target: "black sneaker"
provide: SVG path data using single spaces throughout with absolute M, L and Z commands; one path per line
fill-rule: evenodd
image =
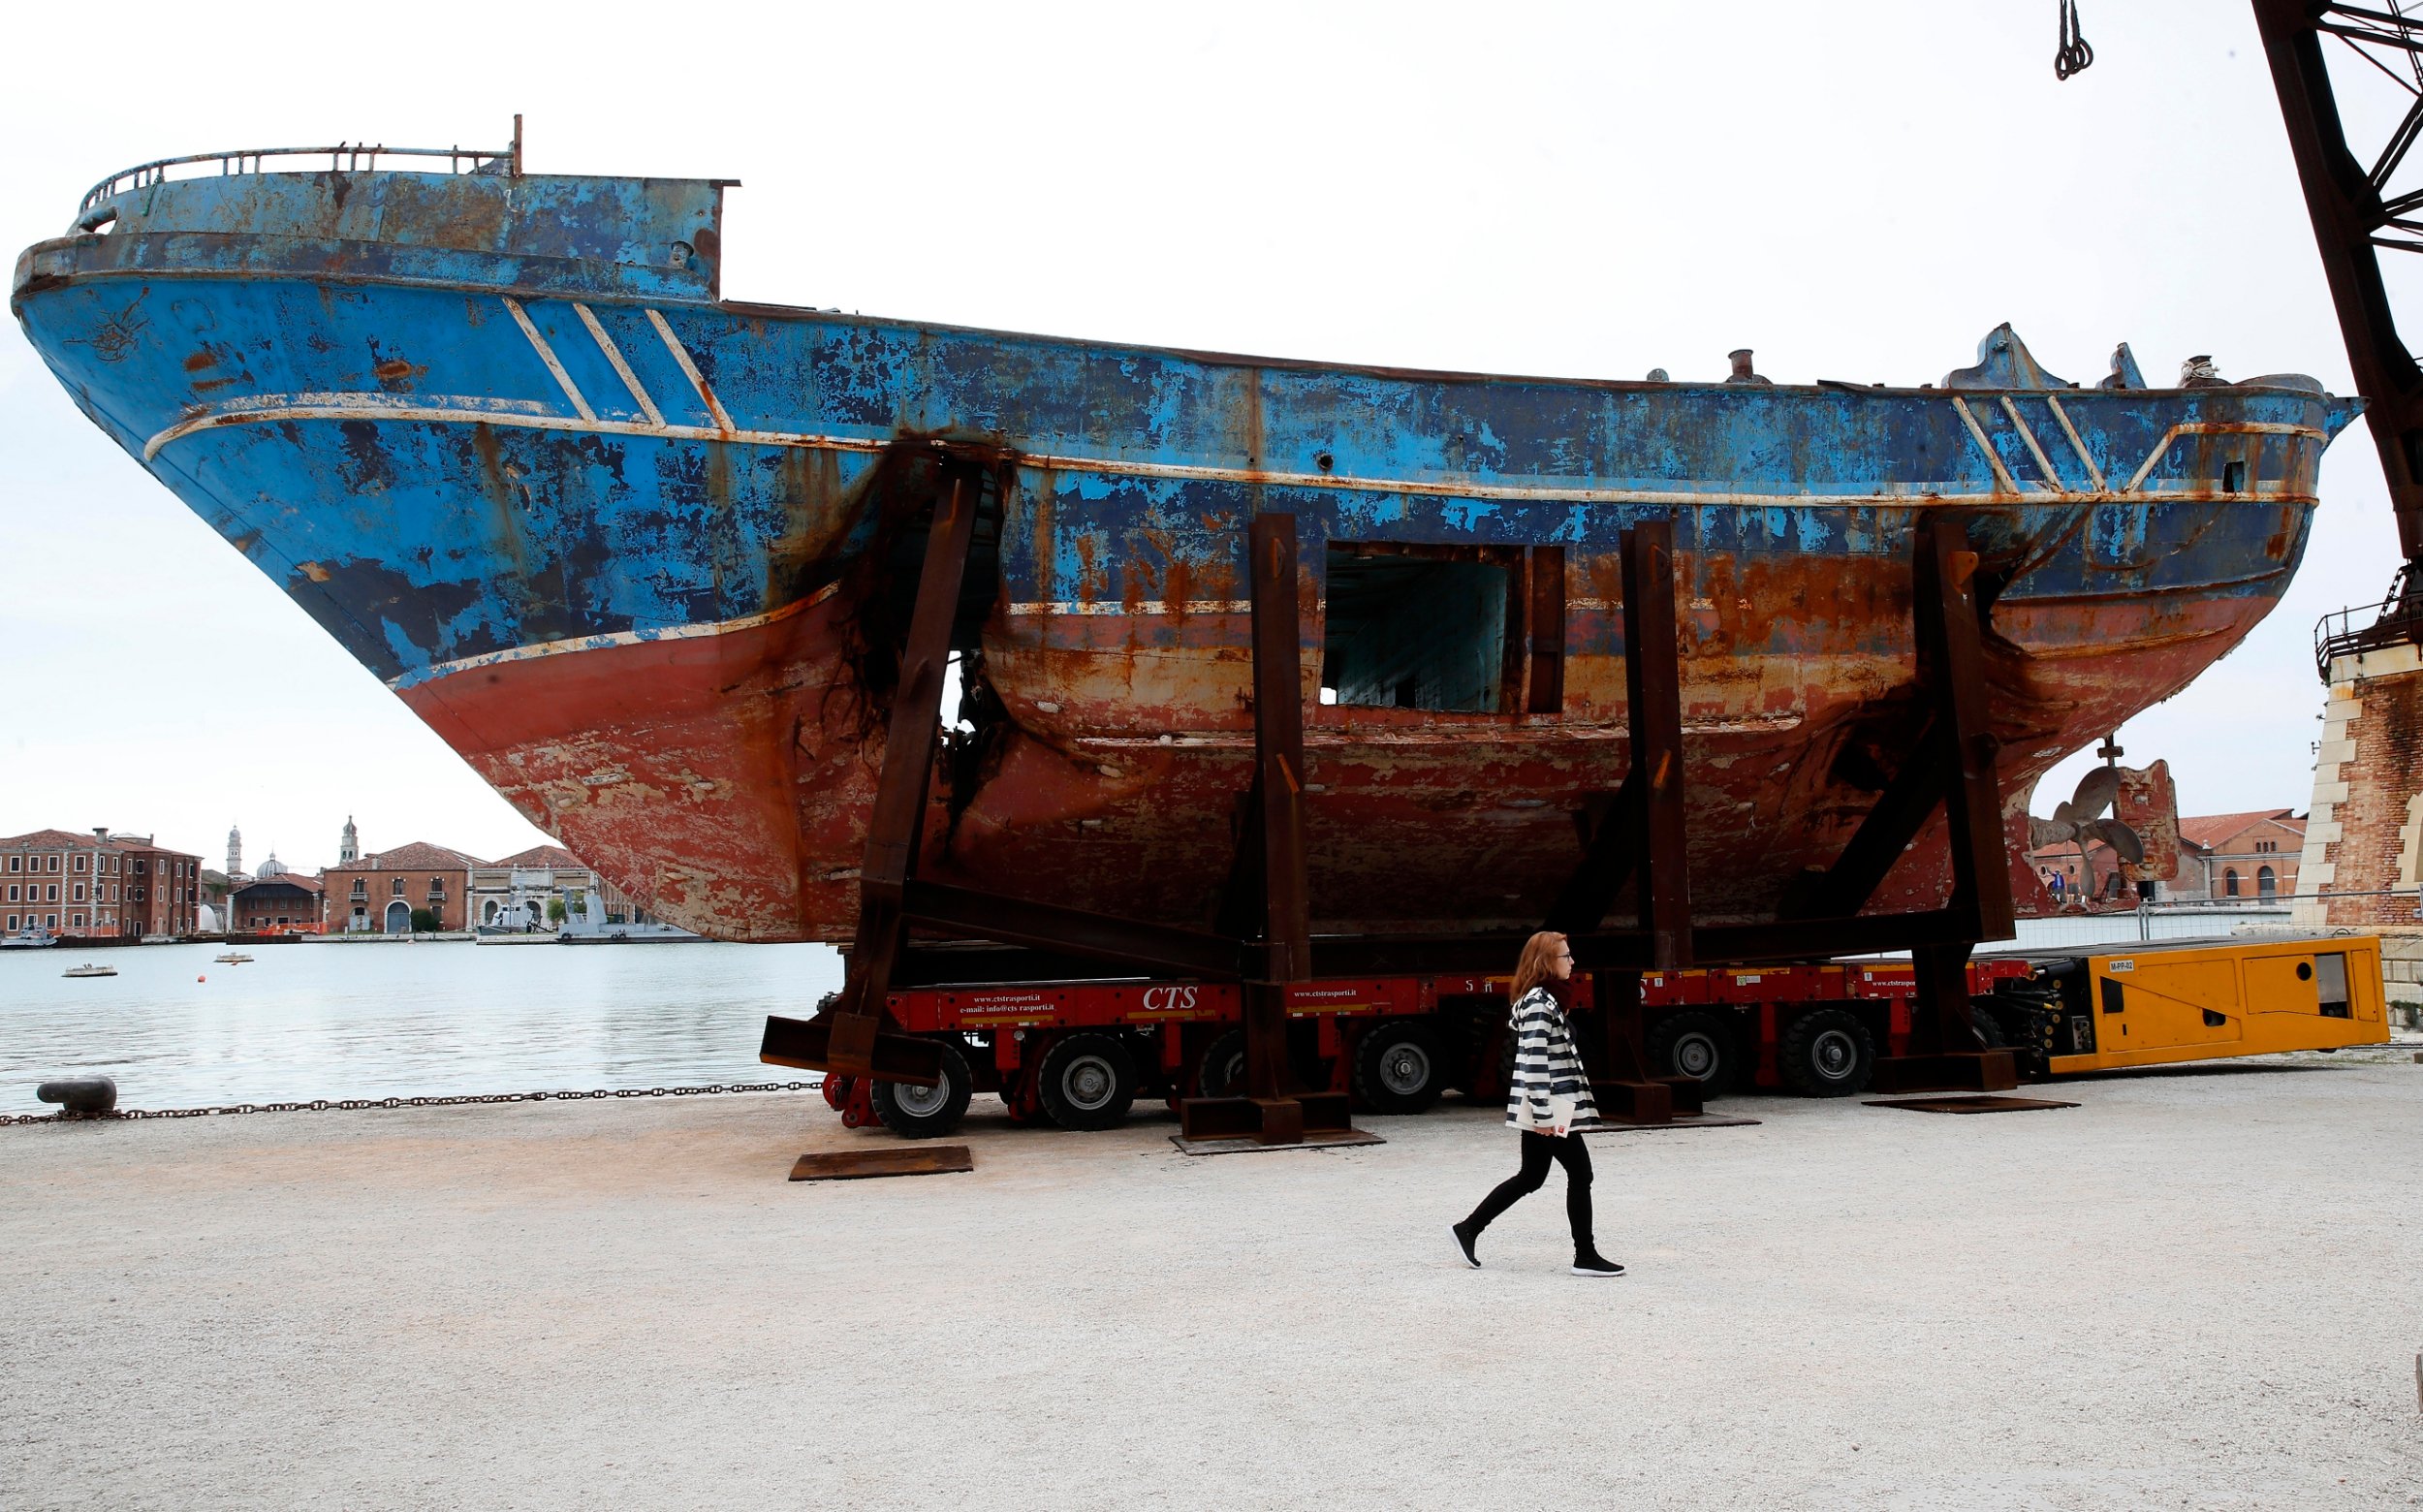
M 1625 1267 L 1593 1252 L 1576 1258 L 1571 1268 L 1573 1276 L 1605 1277 L 1620 1276 L 1625 1274 Z
M 1478 1231 L 1468 1231 L 1465 1225 L 1460 1222 L 1450 1226 L 1461 1256 L 1466 1266 L 1475 1269 L 1481 1268 L 1475 1248 Z

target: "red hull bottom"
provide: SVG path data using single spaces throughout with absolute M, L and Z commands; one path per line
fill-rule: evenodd
M 865 819 L 878 780 L 883 738 L 847 675 L 838 597 L 713 635 L 546 650 L 463 669 L 403 690 L 404 700 L 520 810 L 666 918 L 720 939 L 845 941 L 855 923 Z M 1307 816 L 1314 928 L 1323 932 L 1522 929 L 1540 919 L 1583 854 L 1576 816 L 1621 782 L 1627 748 L 1619 724 L 1513 716 L 1452 731 L 1400 711 L 1307 708 Z M 1234 815 L 1251 772 L 1245 733 L 1045 739 L 1020 723 L 999 733 L 955 816 L 946 774 L 936 774 L 920 874 L 1122 916 L 1205 925 L 1231 865 Z M 1685 699 L 1693 898 L 1705 923 L 1763 919 L 1796 873 L 1831 863 L 1874 797 L 1836 775 L 1900 666 L 1872 669 L 1869 688 L 1840 661 L 1781 658 L 1750 677 L 1738 659 L 1684 660 L 1685 689 L 1763 689 L 1738 711 Z M 2027 796 L 2047 767 L 2184 685 L 2261 618 L 2267 599 L 2213 596 L 2080 607 L 2030 600 L 1998 606 L 1991 655 L 2006 816 L 2015 856 L 2025 851 Z M 1871 906 L 1880 911 L 1935 905 L 1948 883 L 1940 823 L 1921 835 Z M 1587 708 L 1591 683 L 1621 685 L 1621 660 L 1576 658 L 1568 670 Z M 2021 909 L 2044 901 L 2032 872 L 2014 866 Z M 996 683 L 1020 668 L 1018 647 L 991 655 Z M 2081 646 L 2082 614 L 2106 633 Z M 1093 727 L 1133 726 L 1133 708 Z M 1066 667 L 1049 684 L 1083 685 Z

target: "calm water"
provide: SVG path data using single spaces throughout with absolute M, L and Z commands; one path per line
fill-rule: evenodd
M 88 959 L 74 947 L 0 953 L 0 1112 L 42 1112 L 34 1085 L 54 1076 L 102 1073 L 116 1079 L 124 1107 L 177 1107 L 247 1101 L 627 1087 L 805 1079 L 805 1074 L 764 1065 L 754 1056 L 768 1012 L 804 1013 L 840 983 L 839 957 L 827 947 L 700 944 L 584 947 L 411 944 L 254 946 L 252 964 L 216 965 L 219 944 L 110 949 L 88 957 L 118 967 L 117 978 L 66 980 L 60 972 Z M 2137 938 L 2135 917 L 2025 922 L 2022 944 L 2071 946 Z M 2155 936 L 2227 933 L 2234 919 L 2156 917 Z
M 627 1087 L 808 1079 L 807 1074 L 762 1064 L 755 1056 L 767 1013 L 804 1013 L 840 983 L 839 957 L 827 947 L 705 944 L 585 947 L 410 944 L 254 946 L 252 964 L 216 965 L 219 944 L 0 952 L 0 1113 L 41 1112 L 34 1086 L 56 1075 L 106 1074 L 117 1080 L 121 1106 L 152 1108 L 267 1100 Z M 116 978 L 65 980 L 61 972 L 87 960 L 118 967 Z

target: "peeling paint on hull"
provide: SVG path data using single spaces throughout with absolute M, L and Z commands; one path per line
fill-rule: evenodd
M 12 308 L 83 411 L 274 579 L 524 813 L 670 920 L 723 938 L 845 939 L 883 732 L 862 653 L 904 498 L 935 441 L 996 458 L 1008 478 L 980 666 L 995 709 L 965 760 L 936 775 L 925 873 L 1116 913 L 1203 923 L 1226 869 L 1251 731 L 1243 547 L 1255 510 L 1295 513 L 1302 540 L 1310 874 L 1316 929 L 1436 929 L 1535 922 L 1581 855 L 1576 821 L 1626 769 L 1618 532 L 1643 518 L 1675 520 L 1695 908 L 1706 921 L 1764 918 L 1800 868 L 1828 863 L 1872 802 L 1913 706 L 1908 551 L 1924 512 L 1957 511 L 1997 587 L 1987 652 L 2010 818 L 2050 764 L 2184 685 L 2257 623 L 2288 583 L 2309 529 L 2319 453 L 2353 409 L 2301 383 L 2158 392 L 2063 389 L 2001 346 L 1958 389 L 1651 385 L 1391 372 L 1130 348 L 717 302 L 697 248 L 714 245 L 714 195 L 697 185 L 596 179 L 596 203 L 622 217 L 599 244 L 519 245 L 511 195 L 465 246 L 442 225 L 360 224 L 296 209 L 369 194 L 427 215 L 458 179 L 378 173 L 231 176 L 130 193 L 114 232 L 40 243 L 19 259 Z M 1332 543 L 1486 552 L 1561 578 L 1557 709 L 1463 713 L 1318 704 Z M 1925 835 L 1875 906 L 1931 902 L 1942 889 L 1941 838 Z M 551 205 L 579 204 L 583 180 L 551 180 Z

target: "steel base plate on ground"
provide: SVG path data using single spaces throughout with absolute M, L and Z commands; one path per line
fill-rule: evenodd
M 1211 1139 L 1190 1139 L 1182 1135 L 1170 1135 L 1171 1142 L 1184 1154 L 1194 1156 L 1259 1151 L 1285 1150 L 1386 1144 L 1384 1137 L 1363 1129 L 1349 1129 L 1332 1132 L 1306 1132 L 1300 1142 L 1266 1144 L 1251 1136 L 1229 1137 Z
M 1680 1116 L 1663 1121 L 1632 1123 L 1613 1119 L 1580 1130 L 1586 1135 L 1644 1132 L 1672 1129 L 1755 1126 L 1761 1123 L 1760 1119 L 1702 1114 L 1694 1116 Z
M 1865 1106 L 1961 1115 L 2074 1108 L 2081 1105 L 2076 1102 L 1986 1094 L 1895 1099 L 1870 1100 Z
M 966 1172 L 973 1170 L 972 1152 L 965 1145 L 904 1145 L 873 1149 L 802 1154 L 792 1168 L 788 1178 L 792 1182 Z

